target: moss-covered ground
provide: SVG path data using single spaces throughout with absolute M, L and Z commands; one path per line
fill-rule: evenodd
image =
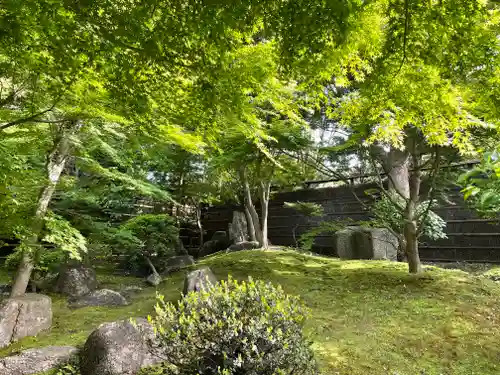
M 500 285 L 484 277 L 471 275 L 467 273 L 431 267 L 419 277 L 408 275 L 404 264 L 375 261 L 349 261 L 305 255 L 291 251 L 246 251 L 209 257 L 200 263 L 210 266 L 219 279 L 230 274 L 239 279 L 250 276 L 281 284 L 288 293 L 300 295 L 312 311 L 306 327 L 324 374 L 333 375 L 421 374 L 486 375 L 500 374 Z M 82 345 L 89 333 L 101 323 L 121 318 L 144 316 L 151 313 L 157 290 L 171 300 L 179 299 L 184 272 L 177 273 L 155 288 L 146 286 L 139 278 L 110 276 L 108 272 L 99 275 L 102 287 L 119 290 L 126 285 L 137 285 L 144 288 L 131 302 L 129 306 L 118 308 L 86 308 L 70 311 L 65 300 L 55 296 L 53 300 L 54 324 L 52 330 L 32 338 L 27 338 L 0 351 L 0 357 L 26 348 L 51 345 Z

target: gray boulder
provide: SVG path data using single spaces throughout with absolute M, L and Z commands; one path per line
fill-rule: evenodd
M 152 273 L 146 278 L 146 282 L 151 285 L 153 286 L 157 286 L 161 283 L 162 279 L 160 275 L 156 273 Z
M 246 217 L 244 212 L 238 211 L 234 211 L 232 221 L 229 225 L 228 232 L 230 241 L 234 244 L 242 242 L 247 241 L 248 237 L 248 229 Z
M 203 257 L 209 255 L 225 249 L 221 249 L 218 241 L 211 240 L 206 242 L 205 242 L 201 247 L 198 254 L 199 257 Z
M 140 288 L 142 287 L 131 285 L 133 286 L 127 286 L 120 290 L 119 292 L 124 298 L 128 300 L 131 299 L 139 293 L 142 292 L 143 288 Z
M 193 292 L 203 291 L 207 290 L 210 286 L 215 285 L 218 281 L 212 271 L 208 267 L 204 267 L 197 270 L 191 272 L 187 274 L 185 279 L 183 291 L 184 294 L 188 294 L 189 292 Z
M 226 232 L 227 231 L 216 231 L 213 235 L 211 239 L 213 241 L 223 241 L 228 242 L 229 240 L 228 236 Z
M 59 274 L 56 285 L 56 291 L 72 298 L 77 298 L 88 294 L 97 288 L 97 280 L 95 270 L 84 266 L 80 264 L 81 265 L 68 265 L 62 268 Z
M 361 259 L 386 260 L 397 261 L 398 242 L 397 238 L 388 230 L 384 228 L 356 227 L 348 227 L 345 229 L 337 232 L 335 236 L 336 240 L 336 247 L 337 255 L 342 259 Z
M 26 350 L 17 355 L 0 359 L 0 374 L 5 375 L 27 375 L 46 372 L 72 360 L 78 354 L 78 349 L 71 346 L 63 346 L 61 347 L 53 346 L 43 348 Z
M 27 336 L 35 336 L 41 331 L 49 329 L 52 323 L 52 307 L 50 297 L 43 295 L 30 293 L 22 296 L 6 299 L 0 303 L 0 348 L 7 346 L 11 343 Z
M 72 308 L 79 308 L 89 306 L 123 306 L 128 304 L 127 300 L 119 293 L 111 290 L 105 289 L 99 289 L 101 290 L 96 290 L 84 296 L 70 302 L 69 306 Z
M 232 245 L 227 250 L 232 252 L 235 251 L 247 250 L 256 249 L 260 247 L 259 243 L 256 241 L 244 241 L 242 242 L 236 243 Z
M 171 273 L 179 270 L 187 266 L 189 266 L 195 264 L 193 257 L 188 255 L 182 255 L 180 256 L 175 256 L 168 259 L 167 261 L 165 270 L 162 273 L 162 275 L 166 276 Z
M 162 361 L 160 357 L 156 356 L 153 349 L 155 345 L 154 332 L 152 327 L 146 319 L 139 318 L 132 323 L 128 320 L 102 324 L 90 334 L 81 353 L 80 365 L 81 375 L 132 375 L 137 373 L 141 368 L 153 365 Z

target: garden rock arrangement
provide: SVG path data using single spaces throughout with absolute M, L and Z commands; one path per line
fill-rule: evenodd
M 102 324 L 95 330 L 91 334 L 88 338 L 81 353 L 80 364 L 81 375 L 129 375 L 136 374 L 141 368 L 154 365 L 162 360 L 162 359 L 154 355 L 152 348 L 154 341 L 154 330 L 146 319 L 139 318 L 133 322 L 126 320 Z
M 44 330 L 50 329 L 52 322 L 52 305 L 50 297 L 40 294 L 30 294 L 32 293 L 21 296 L 7 299 L 0 303 L 0 347 L 4 347 L 15 341 L 27 336 L 33 336 Z
M 62 268 L 59 274 L 55 288 L 55 291 L 74 299 L 84 296 L 97 289 L 97 283 L 96 272 L 91 268 L 79 264 L 77 265 L 69 265 Z
M 26 350 L 17 355 L 0 359 L 0 374 L 5 375 L 27 375 L 41 373 L 56 368 L 61 365 L 70 361 L 78 352 L 77 348 L 70 346 L 63 346 L 61 347 L 53 346 L 43 348 Z
M 247 241 L 248 237 L 248 227 L 246 217 L 244 212 L 234 211 L 232 221 L 229 225 L 228 231 L 230 240 L 233 244 L 242 242 Z
M 190 292 L 206 291 L 211 285 L 215 285 L 218 281 L 212 271 L 208 267 L 204 267 L 197 270 L 191 272 L 186 275 L 183 291 L 184 294 L 188 294 Z
M 128 304 L 127 300 L 119 293 L 108 289 L 100 289 L 91 292 L 88 294 L 76 300 L 71 301 L 69 305 L 72 308 L 76 308 L 90 306 L 123 306 Z

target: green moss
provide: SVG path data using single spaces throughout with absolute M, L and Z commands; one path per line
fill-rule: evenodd
M 408 275 L 406 265 L 396 263 L 372 261 L 346 261 L 305 255 L 290 251 L 247 251 L 235 253 L 216 255 L 200 263 L 209 266 L 219 278 L 226 278 L 228 273 L 239 280 L 250 276 L 281 284 L 287 292 L 301 296 L 312 312 L 306 328 L 313 341 L 313 346 L 325 374 L 358 375 L 384 375 L 388 374 L 415 375 L 425 371 L 426 375 L 448 374 L 461 375 L 491 375 L 500 373 L 497 350 L 500 346 L 500 317 L 497 306 L 500 306 L 500 286 L 484 278 L 475 277 L 461 271 L 450 271 L 432 267 L 420 277 Z M 130 316 L 144 316 L 152 311 L 156 290 L 147 287 L 133 300 L 131 305 L 121 308 L 92 308 L 69 310 L 64 300 L 54 297 L 54 326 L 51 331 L 34 338 L 27 338 L 0 352 L 0 356 L 29 347 L 52 345 L 81 345 L 90 331 L 100 323 Z M 178 298 L 182 286 L 183 272 L 170 278 L 157 288 L 172 301 Z M 139 279 L 102 276 L 101 283 L 115 289 L 124 284 L 143 284 Z

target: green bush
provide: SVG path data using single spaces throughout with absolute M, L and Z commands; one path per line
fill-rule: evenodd
M 150 374 L 162 373 L 167 374 L 190 375 L 196 374 L 203 375 L 272 375 L 289 374 L 302 375 L 317 374 L 317 367 L 311 350 L 303 335 L 303 328 L 306 310 L 297 297 L 286 295 L 281 287 L 259 281 L 238 282 L 230 278 L 227 282 L 222 281 L 205 292 L 190 293 L 182 298 L 176 307 L 160 298 L 156 308 L 156 315 L 151 321 L 156 330 L 159 340 L 157 347 L 162 357 L 168 359 L 161 369 L 151 370 Z
M 179 231 L 173 218 L 167 215 L 159 215 L 147 214 L 132 218 L 120 227 L 115 236 L 115 240 L 118 251 L 125 255 L 127 268 L 131 269 L 135 271 L 146 272 L 149 267 L 147 260 L 148 259 L 153 263 L 156 268 L 163 268 L 163 262 L 171 256 L 176 255 L 179 242 Z

